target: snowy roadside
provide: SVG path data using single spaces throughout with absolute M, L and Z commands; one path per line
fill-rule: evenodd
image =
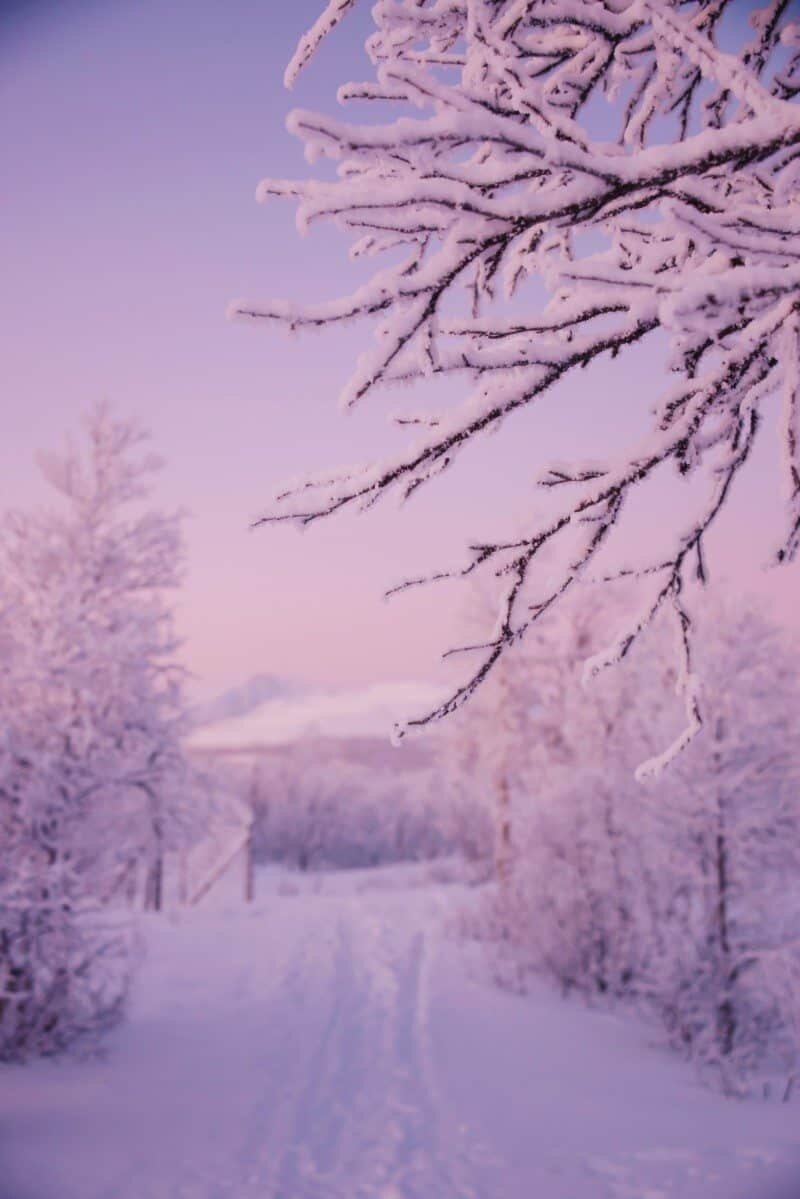
M 796 1105 L 728 1101 L 700 1087 L 690 1068 L 648 1043 L 646 1033 L 620 1018 L 560 1001 L 544 990 L 523 998 L 498 991 L 470 964 L 471 950 L 447 935 L 462 906 L 474 902 L 475 889 L 454 880 L 452 868 L 406 867 L 305 876 L 272 869 L 260 871 L 257 903 L 248 909 L 222 887 L 198 908 L 143 922 L 149 953 L 132 1001 L 129 1021 L 111 1037 L 103 1060 L 52 1062 L 0 1069 L 0 1199 L 553 1199 L 780 1199 L 769 1185 L 776 1172 L 795 1164 L 800 1179 L 800 1124 Z

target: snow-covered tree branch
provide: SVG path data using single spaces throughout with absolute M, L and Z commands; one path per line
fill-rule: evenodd
M 764 399 L 779 391 L 784 395 L 782 434 L 787 500 L 785 527 L 776 539 L 775 563 L 793 560 L 800 545 L 800 424 L 798 392 L 800 281 L 800 32 L 786 0 L 774 0 L 750 12 L 750 32 L 736 44 L 734 5 L 722 0 L 378 0 L 367 48 L 375 77 L 340 88 L 341 103 L 369 101 L 376 111 L 368 124 L 297 110 L 288 122 L 312 163 L 323 157 L 338 164 L 335 179 L 264 180 L 258 198 L 287 197 L 298 203 L 298 228 L 326 219 L 353 233 L 352 256 L 383 257 L 384 264 L 354 293 L 316 306 L 277 301 L 231 305 L 237 316 L 302 330 L 377 318 L 374 347 L 360 357 L 340 399 L 346 408 L 364 402 L 382 387 L 443 376 L 464 378 L 465 400 L 434 418 L 401 418 L 419 434 L 399 455 L 360 469 L 307 479 L 282 491 L 262 520 L 308 524 L 347 508 L 367 508 L 390 492 L 405 498 L 457 461 L 462 450 L 573 374 L 649 340 L 668 347 L 673 380 L 655 402 L 648 436 L 607 462 L 542 464 L 541 485 L 564 500 L 520 534 L 472 547 L 467 562 L 436 572 L 435 579 L 493 572 L 506 580 L 497 622 L 468 677 L 447 701 L 414 724 L 446 715 L 466 700 L 513 645 L 612 551 L 622 511 L 639 503 L 646 483 L 667 465 L 698 481 L 694 511 L 682 531 L 653 539 L 651 558 L 621 563 L 620 572 L 638 579 L 646 600 L 611 647 L 588 664 L 589 675 L 622 658 L 656 613 L 669 607 L 676 618 L 686 730 L 643 769 L 655 773 L 689 742 L 703 722 L 692 649 L 694 621 L 686 584 L 708 576 L 703 540 L 721 512 L 759 434 Z M 332 0 L 301 43 L 286 76 L 290 86 L 326 35 L 353 6 L 352 0 Z M 533 278 L 545 285 L 549 297 L 539 312 L 522 285 Z M 562 565 L 555 574 L 538 571 L 545 551 Z

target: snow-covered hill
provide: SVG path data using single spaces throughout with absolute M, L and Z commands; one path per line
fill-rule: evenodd
M 394 723 L 428 710 L 443 698 L 443 691 L 432 684 L 413 682 L 388 682 L 355 689 L 271 697 L 249 711 L 196 728 L 187 741 L 188 748 L 202 751 L 245 750 L 287 744 L 307 738 L 390 738 Z
M 242 684 L 226 691 L 205 702 L 196 704 L 189 712 L 189 720 L 193 728 L 209 725 L 248 714 L 265 702 L 282 699 L 297 698 L 307 690 L 298 681 L 265 674 L 259 674 L 252 677 Z

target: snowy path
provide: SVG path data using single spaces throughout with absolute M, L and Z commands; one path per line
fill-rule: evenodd
M 800 1120 L 797 1107 L 727 1102 L 701 1089 L 685 1066 L 644 1045 L 641 1030 L 548 996 L 520 998 L 496 991 L 467 970 L 465 949 L 444 934 L 451 916 L 475 897 L 464 886 L 420 883 L 420 873 L 389 871 L 299 879 L 273 873 L 262 879 L 261 898 L 251 910 L 232 902 L 148 923 L 149 953 L 126 1026 L 113 1036 L 106 1060 L 0 1069 L 0 1199 L 645 1199 L 773 1196 L 766 1184 L 776 1166 L 800 1161 Z M 774 1199 L 798 1199 L 799 1187 L 775 1192 Z

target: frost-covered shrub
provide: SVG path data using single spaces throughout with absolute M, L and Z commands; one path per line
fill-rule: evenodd
M 495 916 L 520 965 L 549 974 L 564 992 L 577 991 L 586 995 L 631 996 L 643 985 L 656 949 L 653 882 L 641 859 L 642 844 L 630 834 L 631 796 L 608 785 L 601 776 L 588 774 L 578 779 L 562 770 L 552 782 L 553 801 L 539 807 L 531 797 L 531 810 L 517 821 L 517 843 L 513 864 L 494 898 Z
M 63 1049 L 79 1039 L 99 1033 L 119 1019 L 124 1007 L 134 958 L 133 934 L 127 922 L 97 907 L 75 912 L 67 901 L 30 900 L 19 902 L 0 900 L 0 1060 L 20 1060 L 32 1055 L 47 1055 Z

